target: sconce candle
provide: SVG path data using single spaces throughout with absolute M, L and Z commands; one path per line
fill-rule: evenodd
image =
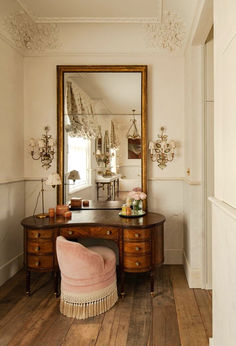
M 49 126 L 45 126 L 44 131 L 45 129 L 45 134 L 43 134 L 41 139 L 36 142 L 36 140 L 32 138 L 31 137 L 30 142 L 29 144 L 31 152 L 31 156 L 34 160 L 38 160 L 41 159 L 41 163 L 43 168 L 44 166 L 47 170 L 51 166 L 52 160 L 53 162 L 55 152 L 54 148 L 55 146 L 55 142 L 52 138 L 52 136 L 48 134 L 49 130 Z
M 167 165 L 167 163 L 173 161 L 175 155 L 175 151 L 176 145 L 174 141 L 171 141 L 169 144 L 167 141 L 168 136 L 164 133 L 164 127 L 161 127 L 161 134 L 157 136 L 159 139 L 154 142 L 151 141 L 149 144 L 150 156 L 152 161 L 154 162 L 158 162 L 158 166 L 162 169 L 164 169 Z

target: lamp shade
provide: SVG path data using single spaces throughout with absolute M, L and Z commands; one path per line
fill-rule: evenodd
M 78 171 L 77 170 L 73 170 L 71 171 L 70 171 L 68 176 L 68 180 L 74 180 L 72 181 L 78 180 L 80 179 L 80 175 Z
M 50 185 L 53 186 L 57 185 L 61 185 L 61 179 L 58 173 L 54 173 L 49 175 L 47 180 L 46 181 L 46 185 Z

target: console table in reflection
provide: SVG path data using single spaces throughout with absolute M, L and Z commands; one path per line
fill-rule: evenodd
M 119 196 L 119 180 L 121 176 L 122 175 L 118 174 L 116 175 L 105 177 L 98 175 L 96 178 L 97 199 L 98 201 L 99 199 L 99 189 L 102 188 L 104 189 L 105 185 L 107 188 L 107 200 L 114 200 L 116 195 Z
M 155 267 L 162 264 L 164 260 L 164 228 L 165 216 L 154 213 L 147 213 L 145 216 L 137 218 L 123 218 L 119 216 L 117 210 L 81 210 L 72 212 L 72 219 L 68 220 L 63 217 L 49 218 L 40 219 L 35 217 L 29 217 L 24 219 L 21 223 L 24 228 L 24 261 L 26 269 L 26 293 L 30 295 L 30 275 L 32 271 L 41 272 L 53 272 L 55 279 L 55 294 L 58 287 L 57 280 L 59 272 L 56 253 L 56 240 L 57 236 L 61 235 L 68 239 L 90 238 L 109 239 L 113 241 L 117 244 L 119 251 L 119 268 L 121 288 L 121 294 L 124 295 L 124 276 L 126 272 L 131 272 L 135 273 L 150 272 L 151 295 L 154 291 L 154 273 Z

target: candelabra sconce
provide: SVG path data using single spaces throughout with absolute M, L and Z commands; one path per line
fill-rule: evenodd
M 53 160 L 54 159 L 56 142 L 53 140 L 52 136 L 48 134 L 48 133 L 50 129 L 47 125 L 44 128 L 45 133 L 43 133 L 41 139 L 37 141 L 33 138 L 31 138 L 29 146 L 30 146 L 31 156 L 34 160 L 41 160 L 42 167 L 45 167 L 46 169 L 50 168 Z
M 165 131 L 164 127 L 161 127 L 161 134 L 158 134 L 158 138 L 154 143 L 153 141 L 149 142 L 149 147 L 151 160 L 158 163 L 158 167 L 162 169 L 164 169 L 167 165 L 167 163 L 173 161 L 173 160 L 175 156 L 175 151 L 176 145 L 174 141 L 169 142 L 167 141 L 168 137 L 164 132 Z
M 101 166 L 101 164 L 104 164 L 106 168 L 109 165 L 110 161 L 110 154 L 108 153 L 100 153 L 102 152 L 98 149 L 96 152 L 95 156 L 98 166 Z

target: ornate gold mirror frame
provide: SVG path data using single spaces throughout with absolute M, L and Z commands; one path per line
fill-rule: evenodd
M 57 68 L 57 170 L 63 183 L 57 187 L 57 204 L 63 204 L 64 188 L 64 73 L 83 72 L 128 72 L 141 73 L 141 108 L 142 112 L 141 123 L 141 142 L 142 146 L 141 157 L 141 163 L 142 175 L 141 179 L 143 192 L 147 193 L 147 66 L 145 65 L 97 65 L 88 65 L 90 66 L 83 65 L 79 66 L 75 65 L 59 65 Z M 146 210 L 146 202 L 144 207 Z

